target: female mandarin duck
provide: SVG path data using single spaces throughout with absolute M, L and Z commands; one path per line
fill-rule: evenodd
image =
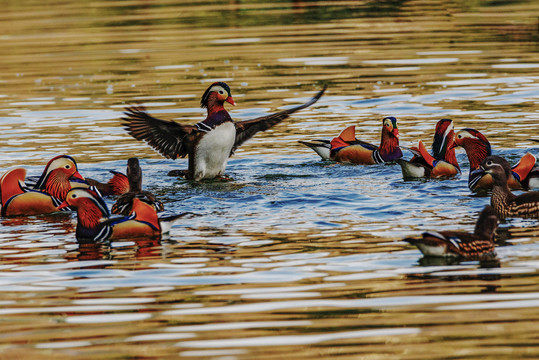
M 486 206 L 481 212 L 479 216 L 473 233 L 469 233 L 457 231 L 427 232 L 423 233 L 421 238 L 405 238 L 403 240 L 413 245 L 417 246 L 424 256 L 453 257 L 469 260 L 476 260 L 486 256 L 495 256 L 495 248 L 494 237 L 498 222 L 495 210 L 490 206 Z
M 504 158 L 497 156 L 488 156 L 482 162 L 479 170 L 491 175 L 493 184 L 492 189 L 491 204 L 500 218 L 512 217 L 535 218 L 539 218 L 539 192 L 535 191 L 526 192 L 519 195 L 515 195 L 509 190 L 508 179 L 511 175 L 511 169 L 510 165 Z
M 397 126 L 397 119 L 394 117 L 384 117 L 383 122 L 380 147 L 372 144 L 356 139 L 355 134 L 355 126 L 350 126 L 343 130 L 339 136 L 330 141 L 320 140 L 315 140 L 310 142 L 304 141 L 298 141 L 316 151 L 324 160 L 330 159 L 340 162 L 366 165 L 377 164 L 394 161 L 402 157 L 402 152 L 399 146 L 399 134 Z
M 160 201 L 150 192 L 142 190 L 142 171 L 137 158 L 129 158 L 127 166 L 127 178 L 129 185 L 129 191 L 121 195 L 114 204 L 111 209 L 111 213 L 127 216 L 133 214 L 133 204 L 135 197 L 151 205 L 153 205 L 156 211 L 163 211 L 164 209 L 162 202 Z
M 69 191 L 64 202 L 61 204 L 59 208 L 71 207 L 76 209 L 77 213 L 77 222 L 76 235 L 77 239 L 82 240 L 100 241 L 110 239 L 128 238 L 145 236 L 150 237 L 160 236 L 161 232 L 161 226 L 154 206 L 143 201 L 135 197 L 132 203 L 132 214 L 129 216 L 111 217 L 106 204 L 96 188 L 91 187 L 89 188 L 76 188 Z
M 30 188 L 25 185 L 26 170 L 22 168 L 17 168 L 9 171 L 0 178 L 1 212 L 1 216 L 13 216 L 46 214 L 59 211 L 58 207 L 62 202 L 71 188 L 77 186 L 87 186 L 84 182 L 84 178 L 79 174 L 75 160 L 71 156 L 63 155 L 54 158 L 50 160 L 36 184 L 34 188 Z
M 322 95 L 326 88 L 322 90 L 313 98 L 305 104 L 270 115 L 249 120 L 234 122 L 224 107 L 225 102 L 235 105 L 229 86 L 223 82 L 214 82 L 204 93 L 201 100 L 201 107 L 207 109 L 207 116 L 205 120 L 194 125 L 184 125 L 171 121 L 166 121 L 154 118 L 147 114 L 143 106 L 126 108 L 125 116 L 122 120 L 127 131 L 136 139 L 145 141 L 165 157 L 174 159 L 188 155 L 189 160 L 187 174 L 187 178 L 191 180 L 199 180 L 207 178 L 213 178 L 223 175 L 228 159 L 240 145 L 260 131 L 264 131 L 277 124 L 294 112 L 305 108 L 315 103 Z
M 470 165 L 470 170 L 468 182 L 469 189 L 473 191 L 484 190 L 488 190 L 492 188 L 492 176 L 482 171 L 478 171 L 483 160 L 488 156 L 492 155 L 491 145 L 485 136 L 476 129 L 466 128 L 461 130 L 457 133 L 453 147 L 459 146 L 463 147 L 466 152 Z M 526 189 L 539 186 L 539 170 L 534 169 L 536 158 L 530 153 L 526 153 L 516 165 L 512 169 L 508 184 L 511 189 Z
M 461 171 L 455 155 L 455 151 L 452 145 L 455 137 L 453 122 L 449 119 L 441 119 L 436 125 L 431 156 L 420 139 L 418 147 L 410 149 L 414 154 L 414 157 L 409 161 L 401 159 L 397 161 L 401 166 L 404 179 L 413 178 L 428 178 L 451 177 L 456 175 Z

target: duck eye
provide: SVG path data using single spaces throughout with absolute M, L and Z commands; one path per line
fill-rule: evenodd
M 457 136 L 460 140 L 462 137 L 462 135 L 460 134 Z
M 65 169 L 69 169 L 72 167 L 69 165 L 65 165 Z
M 77 198 L 77 194 L 72 194 L 71 197 L 74 198 L 72 199 Z
M 219 90 L 219 94 L 223 95 L 224 93 L 224 91 L 223 90 Z
M 492 161 L 488 160 L 490 161 L 487 161 L 486 165 L 487 163 L 487 166 L 492 166 L 493 162 L 492 164 Z

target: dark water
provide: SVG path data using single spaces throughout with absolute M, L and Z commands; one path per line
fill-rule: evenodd
M 510 219 L 500 224 L 496 263 L 427 261 L 401 238 L 430 230 L 472 230 L 478 212 L 490 199 L 472 194 L 467 188 L 468 162 L 462 149 L 457 151 L 463 173 L 454 180 L 403 181 L 398 165 L 355 166 L 325 162 L 296 140 L 334 137 L 346 126 L 355 125 L 359 139 L 378 143 L 382 116 L 398 117 L 401 144 L 414 145 L 420 139 L 430 147 L 435 123 L 444 116 L 453 119 L 456 129 L 475 127 L 488 137 L 495 152 L 515 162 L 527 151 L 539 156 L 537 144 L 527 139 L 537 138 L 539 83 L 537 16 L 539 7 L 535 2 L 439 1 L 290 2 L 224 1 L 181 3 L 170 1 L 89 2 L 22 2 L 5 2 L 0 17 L 0 130 L 0 170 L 24 166 L 30 175 L 39 175 L 49 159 L 61 153 L 76 157 L 82 175 L 106 181 L 110 170 L 124 171 L 128 157 L 139 156 L 144 174 L 144 186 L 165 201 L 165 215 L 190 212 L 172 226 L 169 236 L 161 240 L 134 239 L 96 244 L 78 244 L 74 236 L 74 217 L 68 214 L 0 220 L 1 357 L 26 359 L 58 357 L 85 359 L 152 358 L 233 359 L 328 359 L 537 358 L 539 303 L 539 224 L 534 220 Z M 327 82 L 328 93 L 316 104 L 246 143 L 230 160 L 226 174 L 234 180 L 194 183 L 167 176 L 169 170 L 186 168 L 186 160 L 169 161 L 127 135 L 118 122 L 124 105 L 142 103 L 156 116 L 192 124 L 204 118 L 197 101 L 209 83 L 222 79 L 230 85 L 237 106 L 229 110 L 235 119 L 248 119 L 304 102 Z

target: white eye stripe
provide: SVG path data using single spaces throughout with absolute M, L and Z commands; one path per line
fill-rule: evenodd
M 214 92 L 213 91 L 217 92 L 222 95 L 226 93 L 225 89 L 222 86 L 218 85 L 214 85 L 214 86 L 210 88 L 210 92 Z

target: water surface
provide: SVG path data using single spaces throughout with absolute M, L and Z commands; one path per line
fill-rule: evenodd
M 169 236 L 160 240 L 134 239 L 94 244 L 79 244 L 74 237 L 74 217 L 70 214 L 0 220 L 1 355 L 26 359 L 56 356 L 81 359 L 149 358 L 230 359 L 390 358 L 409 359 L 456 358 L 539 358 L 536 330 L 539 310 L 539 224 L 534 220 L 512 219 L 502 222 L 498 237 L 498 261 L 450 263 L 421 258 L 420 252 L 400 239 L 427 230 L 473 230 L 476 215 L 490 199 L 471 194 L 467 187 L 468 163 L 463 150 L 457 152 L 463 173 L 454 180 L 405 181 L 395 165 L 355 166 L 325 162 L 296 140 L 334 137 L 346 126 L 356 125 L 357 137 L 377 144 L 383 116 L 398 117 L 402 145 L 415 145 L 420 138 L 429 147 L 437 120 L 448 116 L 458 129 L 472 126 L 487 135 L 495 152 L 515 162 L 528 151 L 538 156 L 536 127 L 539 119 L 539 61 L 537 57 L 537 4 L 533 2 L 467 2 L 407 1 L 315 2 L 277 1 L 135 2 L 86 1 L 8 2 L 0 16 L 2 55 L 0 59 L 0 170 L 24 165 L 30 175 L 39 175 L 50 157 L 64 153 L 75 157 L 84 176 L 106 181 L 110 170 L 124 171 L 128 157 L 139 156 L 144 174 L 144 186 L 165 201 L 165 214 L 192 213 L 174 224 Z M 237 105 L 229 111 L 236 120 L 253 118 L 305 102 L 326 83 L 329 91 L 314 105 L 243 145 L 230 160 L 226 174 L 234 180 L 194 183 L 167 176 L 169 170 L 186 168 L 187 160 L 167 160 L 125 133 L 118 122 L 124 105 L 143 104 L 156 116 L 192 124 L 205 117 L 197 102 L 207 86 L 217 79 L 228 82 Z

